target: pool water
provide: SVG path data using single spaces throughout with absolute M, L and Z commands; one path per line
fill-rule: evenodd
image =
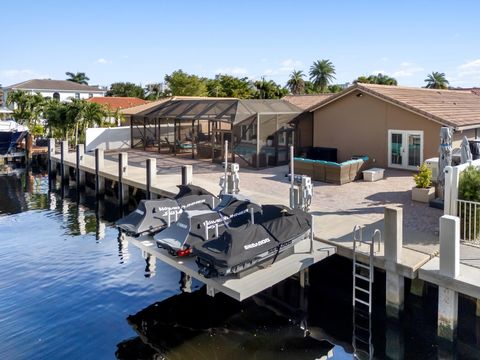
M 240 303 L 220 294 L 213 298 L 206 296 L 201 284 L 195 282 L 191 293 L 181 291 L 179 272 L 157 260 L 155 269 L 148 265 L 139 250 L 121 239 L 111 222 L 118 214 L 114 207 L 109 207 L 101 218 L 91 207 L 76 204 L 75 196 L 65 196 L 48 190 L 48 180 L 45 176 L 28 174 L 21 176 L 0 176 L 0 359 L 289 359 L 352 359 L 351 262 L 336 256 L 332 257 L 312 268 L 310 272 L 310 286 L 304 294 L 296 279 L 290 279 L 252 299 Z M 459 341 L 453 345 L 440 343 L 435 337 L 436 289 L 428 286 L 424 297 L 407 296 L 407 308 L 402 322 L 391 322 L 384 317 L 384 277 L 381 273 L 376 275 L 375 296 L 375 311 L 372 322 L 372 342 L 375 358 L 422 359 L 453 358 L 480 359 L 479 335 L 480 321 L 462 313 L 471 314 L 472 301 L 462 298 L 460 304 Z

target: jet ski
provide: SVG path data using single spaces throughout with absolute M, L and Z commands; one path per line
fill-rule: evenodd
M 193 185 L 178 185 L 179 191 L 177 195 L 172 199 L 148 200 L 142 200 L 139 204 L 136 210 L 115 223 L 116 227 L 130 236 L 138 236 L 144 234 L 153 234 L 159 231 L 165 227 L 178 220 L 179 215 L 186 209 L 197 210 L 212 210 L 220 201 L 217 197 L 200 187 Z
M 311 236 L 312 218 L 310 214 L 298 209 L 293 209 L 280 205 L 265 205 L 263 209 L 263 213 L 258 222 L 242 224 L 236 227 L 233 226 L 227 229 L 218 237 L 203 243 L 197 243 L 194 247 L 193 254 L 197 256 L 197 264 L 199 268 L 199 273 L 208 278 L 233 274 L 237 274 L 271 258 L 273 264 L 277 256 L 297 243 Z
M 165 229 L 154 236 L 158 247 L 168 250 L 171 255 L 185 256 L 190 255 L 194 244 L 203 242 L 220 236 L 228 226 L 238 226 L 259 217 L 262 210 L 261 206 L 251 202 L 249 199 L 237 194 L 229 194 L 227 195 L 221 195 L 221 201 L 219 205 L 212 210 L 194 210 L 188 209 L 182 212 L 178 220 Z

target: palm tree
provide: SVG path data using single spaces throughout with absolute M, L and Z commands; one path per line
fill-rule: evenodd
M 305 91 L 305 82 L 303 78 L 304 76 L 303 71 L 299 71 L 293 70 L 293 72 L 291 73 L 290 78 L 286 83 L 287 89 L 288 87 L 292 94 L 296 95 L 303 94 Z
M 66 72 L 65 74 L 69 77 L 65 80 L 75 82 L 81 84 L 88 85 L 88 81 L 90 80 L 86 75 L 84 72 L 78 72 L 74 73 L 70 72 Z
M 430 74 L 428 74 L 426 79 L 424 81 L 427 83 L 425 87 L 427 88 L 436 89 L 447 89 L 449 83 L 447 79 L 446 81 L 445 74 L 446 73 L 435 72 L 435 71 Z
M 153 83 L 151 84 L 147 84 L 145 88 L 146 88 L 147 98 L 150 100 L 158 100 L 160 97 L 162 93 L 162 84 L 160 83 Z
M 309 71 L 310 78 L 313 82 L 315 86 L 319 88 L 320 92 L 325 93 L 327 90 L 328 85 L 335 77 L 335 68 L 330 60 L 316 60 L 310 68 L 310 73 Z

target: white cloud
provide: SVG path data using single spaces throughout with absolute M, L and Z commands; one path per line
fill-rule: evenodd
M 480 76 L 480 59 L 475 59 L 477 60 L 470 61 L 466 63 L 459 66 L 458 68 L 460 77 L 467 76 Z
M 0 83 L 4 85 L 13 85 L 13 83 L 20 82 L 33 79 L 41 79 L 50 78 L 49 74 L 44 74 L 34 70 L 28 69 L 7 69 L 3 70 L 0 70 Z
M 215 70 L 215 73 L 218 74 L 227 74 L 237 76 L 244 76 L 248 75 L 248 71 L 246 68 L 240 67 L 227 67 L 223 68 L 220 68 Z
M 296 69 L 303 67 L 303 63 L 301 61 L 292 59 L 288 59 L 283 61 L 282 61 L 280 65 L 279 72 L 284 72 L 282 73 L 289 72 L 290 72 Z
M 401 78 L 402 77 L 410 77 L 416 74 L 416 73 L 424 71 L 424 68 L 420 66 L 413 63 L 407 62 L 402 62 L 397 70 L 392 73 L 392 76 L 395 77 Z
M 98 59 L 97 59 L 96 63 L 99 64 L 103 65 L 110 64 L 113 62 L 110 60 L 108 60 L 104 58 L 100 58 Z

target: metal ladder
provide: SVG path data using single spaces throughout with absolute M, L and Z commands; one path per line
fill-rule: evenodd
M 378 238 L 378 250 L 380 250 L 381 236 L 380 230 L 376 229 L 370 241 L 363 240 L 363 228 L 359 226 L 355 226 L 353 233 L 353 292 L 352 296 L 353 312 L 353 334 L 352 338 L 354 351 L 354 357 L 358 359 L 372 359 L 374 350 L 372 342 L 371 325 L 372 295 L 374 276 L 375 239 Z M 362 244 L 368 246 L 368 251 L 363 251 L 359 249 Z M 359 260 L 359 255 L 368 256 L 368 261 Z

